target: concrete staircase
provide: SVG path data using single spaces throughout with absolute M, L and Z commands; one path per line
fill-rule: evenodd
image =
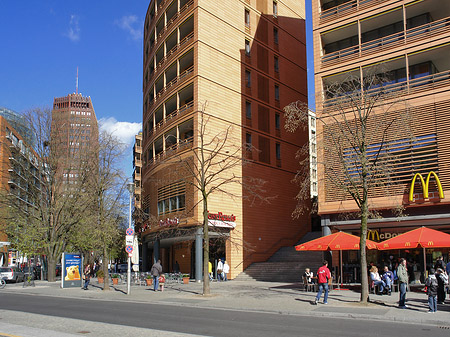
M 280 248 L 267 262 L 253 263 L 243 272 L 234 279 L 237 281 L 247 281 L 251 280 L 279 282 L 301 282 L 305 268 L 310 268 L 315 273 L 320 266 L 323 259 L 323 252 L 297 252 L 293 246 Z M 296 245 L 312 240 L 321 236 L 321 232 L 308 232 Z

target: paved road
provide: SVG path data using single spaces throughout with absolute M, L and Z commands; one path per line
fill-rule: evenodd
M 0 295 L 1 308 L 8 311 L 16 311 L 62 318 L 106 324 L 105 329 L 111 324 L 179 333 L 185 333 L 204 336 L 319 336 L 403 336 L 408 337 L 415 336 L 430 335 L 434 337 L 450 335 L 450 330 L 437 326 L 419 325 L 391 322 L 369 321 L 358 319 L 339 319 L 328 317 L 316 317 L 296 315 L 285 315 L 261 312 L 252 312 L 218 309 L 208 309 L 195 307 L 111 301 L 52 297 L 5 293 Z M 63 326 L 53 327 L 48 324 L 47 329 L 58 329 L 67 332 Z M 5 322 L 0 311 L 0 323 Z M 81 326 L 75 333 L 84 330 Z M 109 335 L 114 337 L 114 330 Z M 135 336 L 131 332 L 128 336 Z M 123 332 L 116 335 L 124 335 Z

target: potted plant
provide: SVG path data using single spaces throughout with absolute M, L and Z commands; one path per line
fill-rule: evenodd
M 113 285 L 118 285 L 118 283 L 120 276 L 118 274 L 114 274 L 111 276 L 113 283 Z
M 96 276 L 98 279 L 98 283 L 104 283 L 104 274 L 103 269 L 102 271 L 101 269 L 97 271 Z
M 189 282 L 190 275 L 188 274 L 184 274 L 182 275 L 183 283 L 184 284 L 188 284 Z
M 151 274 L 148 274 L 146 277 L 145 281 L 146 281 L 147 286 L 151 286 L 153 281 L 153 278 Z

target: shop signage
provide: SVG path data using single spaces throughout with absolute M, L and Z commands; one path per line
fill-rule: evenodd
M 208 225 L 211 226 L 216 227 L 231 228 L 235 228 L 236 226 L 236 218 L 233 214 L 229 215 L 222 214 L 221 212 L 216 213 L 218 214 L 208 212 Z
M 377 242 L 389 239 L 395 237 L 399 235 L 399 233 L 383 232 L 381 233 L 377 230 L 368 230 L 367 233 L 367 239 Z
M 422 186 L 424 199 L 428 199 L 429 197 L 429 182 L 432 175 L 435 179 L 438 190 L 438 194 L 440 199 L 444 199 L 444 194 L 442 186 L 439 179 L 437 175 L 434 171 L 430 171 L 427 176 L 426 180 L 424 180 L 423 176 L 419 173 L 415 174 L 411 183 L 409 195 L 409 201 L 412 202 L 414 201 L 414 190 L 416 178 L 419 177 Z
M 168 218 L 167 219 L 159 221 L 159 226 L 162 227 L 167 227 L 174 226 L 179 224 L 179 219 L 177 218 L 172 218 L 174 219 Z

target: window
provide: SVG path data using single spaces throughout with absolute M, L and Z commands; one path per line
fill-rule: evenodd
M 250 27 L 250 11 L 247 9 L 245 9 L 245 23 L 246 27 Z
M 276 143 L 276 158 L 277 160 L 281 160 L 281 147 L 280 143 Z
M 250 41 L 246 39 L 245 42 L 245 52 L 248 57 L 250 54 Z
M 250 151 L 252 146 L 252 135 L 250 133 L 246 133 L 246 147 L 247 151 Z
M 316 117 L 311 117 L 311 127 L 314 128 L 315 128 L 315 123 L 316 125 L 315 118 Z
M 278 13 L 278 9 L 277 2 L 275 1 L 273 1 L 273 16 L 276 17 L 277 17 Z
M 278 85 L 275 85 L 275 100 L 279 101 L 280 100 L 280 96 L 279 87 Z
M 277 44 L 279 43 L 278 29 L 276 27 L 275 29 L 274 27 L 273 32 L 274 43 Z
M 280 130 L 280 114 L 276 113 L 275 116 L 275 128 L 278 130 Z
M 277 56 L 274 56 L 274 69 L 277 74 L 279 71 L 279 60 Z
M 251 87 L 251 72 L 249 70 L 245 70 L 245 77 L 246 85 L 247 87 Z
M 246 101 L 246 117 L 247 119 L 251 119 L 252 118 L 251 103 L 252 102 Z

